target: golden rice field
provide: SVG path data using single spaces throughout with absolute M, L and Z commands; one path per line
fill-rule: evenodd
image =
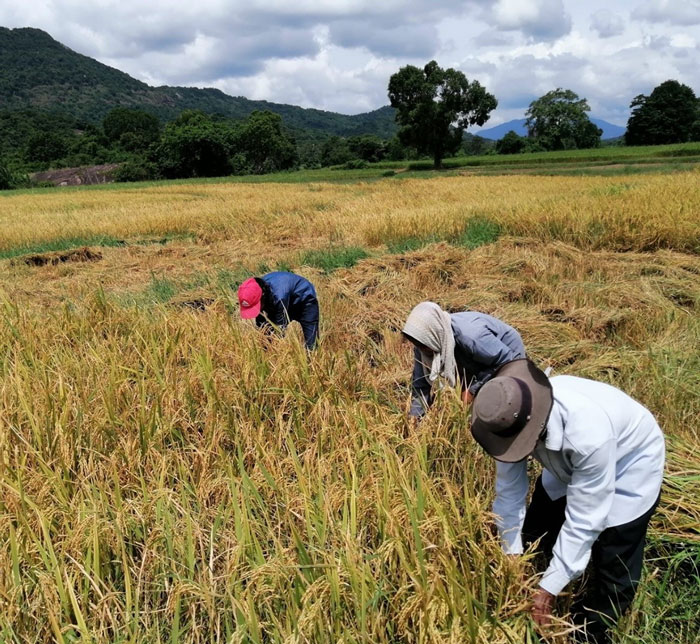
M 538 579 L 529 557 L 513 560 L 502 555 L 489 510 L 493 495 L 494 464 L 470 439 L 467 412 L 453 392 L 444 390 L 424 422 L 414 428 L 406 421 L 411 355 L 397 332 L 413 304 L 429 298 L 452 310 L 472 308 L 496 315 L 519 329 L 533 359 L 560 372 L 601 379 L 623 388 L 655 412 L 667 437 L 668 460 L 662 502 L 652 523 L 644 577 L 633 610 L 619 626 L 616 642 L 696 644 L 700 618 L 700 172 L 604 177 L 469 176 L 334 184 L 259 184 L 193 183 L 0 195 L 0 428 L 0 642 L 189 643 L 521 643 L 538 641 L 526 607 Z M 322 310 L 322 344 L 308 359 L 297 332 L 270 341 L 238 319 L 234 288 L 247 274 L 288 266 L 316 283 Z M 28 254 L 49 259 L 87 244 L 90 260 L 27 265 Z M 568 596 L 558 603 L 560 619 L 546 641 L 566 642 Z

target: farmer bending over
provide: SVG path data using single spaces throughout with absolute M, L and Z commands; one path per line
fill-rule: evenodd
M 409 415 L 420 420 L 433 402 L 432 384 L 441 376 L 454 388 L 459 377 L 463 388 L 462 399 L 465 404 L 470 403 L 483 384 L 504 364 L 517 358 L 525 358 L 525 350 L 520 336 L 516 330 L 498 319 L 483 313 L 472 311 L 450 314 L 444 311 L 435 303 L 426 301 L 417 305 L 410 313 L 403 329 L 403 334 L 414 346 L 414 364 L 412 380 L 412 398 Z
M 497 462 L 496 495 L 494 506 L 505 553 L 517 554 L 541 537 L 538 548 L 551 560 L 534 597 L 533 618 L 540 627 L 549 625 L 555 597 L 592 562 L 585 592 L 572 608 L 573 622 L 584 627 L 577 635 L 579 642 L 610 642 L 607 630 L 630 605 L 640 578 L 647 525 L 659 500 L 665 453 L 663 434 L 651 413 L 628 395 L 608 384 L 571 376 L 558 376 L 550 379 L 529 360 L 517 360 L 506 365 L 480 391 L 473 404 L 471 432 L 475 439 Z M 527 457 L 532 454 L 543 466 L 529 506 L 525 509 L 528 490 Z
M 297 321 L 302 327 L 306 348 L 310 350 L 315 347 L 319 332 L 319 307 L 315 288 L 307 279 L 290 272 L 272 272 L 260 277 L 250 278 L 242 283 L 238 290 L 241 318 L 246 319 L 255 318 L 257 326 L 269 330 L 274 326 L 284 331 L 291 321 Z

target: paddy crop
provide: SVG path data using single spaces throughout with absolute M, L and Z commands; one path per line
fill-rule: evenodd
M 633 611 L 618 630 L 619 642 L 692 643 L 698 632 L 700 545 L 700 314 L 700 196 L 697 172 L 639 177 L 465 177 L 344 184 L 207 184 L 21 194 L 1 198 L 0 327 L 0 642 L 535 642 L 526 606 L 537 576 L 528 561 L 503 557 L 492 524 L 493 464 L 469 437 L 468 414 L 452 391 L 444 391 L 423 423 L 414 428 L 406 421 L 411 355 L 397 331 L 414 303 L 430 298 L 450 310 L 476 309 L 497 315 L 520 330 L 531 357 L 559 372 L 601 379 L 623 388 L 655 412 L 667 438 L 668 461 L 661 505 L 652 523 L 644 578 Z M 238 319 L 234 287 L 262 266 L 295 269 L 315 282 L 322 306 L 321 346 L 308 358 L 295 325 L 285 339 L 267 339 Z M 27 266 L 18 248 L 66 249 L 67 240 L 123 240 L 100 247 L 100 260 Z

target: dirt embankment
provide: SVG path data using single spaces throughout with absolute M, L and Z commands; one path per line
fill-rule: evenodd
M 114 181 L 114 171 L 118 168 L 119 164 L 104 164 L 100 165 L 72 168 L 65 168 L 34 173 L 30 176 L 33 182 L 42 183 L 48 182 L 58 186 L 90 185 L 108 183 Z

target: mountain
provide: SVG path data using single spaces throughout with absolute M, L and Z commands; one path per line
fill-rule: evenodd
M 289 127 L 343 136 L 373 134 L 389 139 L 396 131 L 393 108 L 387 106 L 368 113 L 352 115 L 230 96 L 218 90 L 168 86 L 152 87 L 98 61 L 75 52 L 55 40 L 46 32 L 32 28 L 11 29 L 0 27 L 0 110 L 15 110 L 31 108 L 63 113 L 87 122 L 98 123 L 113 107 L 120 106 L 144 109 L 164 121 L 172 120 L 185 109 L 195 109 L 232 118 L 244 118 L 255 110 L 267 110 L 280 114 Z
M 521 136 L 527 136 L 527 130 L 525 126 L 526 119 L 515 119 L 499 125 L 476 132 L 477 135 L 491 140 L 500 140 L 507 132 L 512 130 Z M 603 130 L 602 140 L 617 138 L 625 134 L 626 128 L 596 118 L 589 119 L 598 127 Z

